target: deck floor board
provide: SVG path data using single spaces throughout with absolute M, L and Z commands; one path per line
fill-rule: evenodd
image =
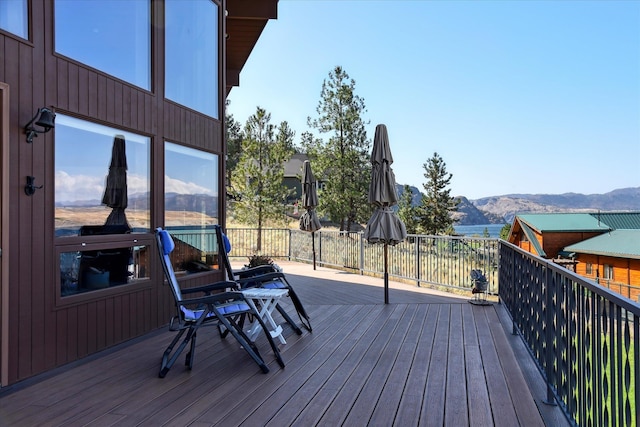
M 188 426 L 309 426 L 506 425 L 545 425 L 538 408 L 544 396 L 533 396 L 512 350 L 509 336 L 501 322 L 500 305 L 476 306 L 467 303 L 470 296 L 456 296 L 413 286 L 391 283 L 389 295 L 390 304 L 384 304 L 382 280 L 323 268 L 313 271 L 309 265 L 283 262 L 282 266 L 311 316 L 313 331 L 297 335 L 288 325 L 283 325 L 287 344 L 279 345 L 286 367 L 279 368 L 265 337 L 258 337 L 257 344 L 270 369 L 265 375 L 232 337 L 221 339 L 216 328 L 204 328 L 199 332 L 195 364 L 191 372 L 185 367 L 183 354 L 163 380 L 158 377 L 160 357 L 175 333 L 163 329 L 50 373 L 0 390 L 0 425 Z M 293 307 L 287 298 L 282 303 L 291 311 Z

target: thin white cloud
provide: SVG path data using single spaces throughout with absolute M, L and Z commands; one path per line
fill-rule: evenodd
M 56 203 L 60 203 L 72 201 L 93 200 L 101 198 L 104 188 L 104 177 L 100 177 L 85 175 L 70 175 L 64 171 L 57 171 L 55 177 L 55 197 Z
M 213 196 L 217 195 L 217 189 L 207 188 L 199 185 L 192 182 L 187 182 L 169 177 L 168 175 L 165 175 L 165 193 L 192 194 L 203 194 Z
M 76 175 L 72 175 L 64 171 L 57 171 L 55 177 L 55 197 L 56 203 L 62 203 L 100 200 L 103 195 L 106 183 L 106 176 Z M 127 184 L 128 194 L 143 194 L 149 192 L 149 180 L 143 176 L 132 174 L 127 175 Z
M 64 171 L 57 171 L 55 177 L 55 197 L 56 203 L 75 202 L 97 200 L 101 199 L 104 192 L 106 176 L 76 175 L 72 175 Z M 169 177 L 165 174 L 165 190 L 167 193 L 190 194 L 202 194 L 212 196 L 217 196 L 217 189 L 207 188 L 192 182 L 187 182 Z M 127 179 L 128 195 L 149 193 L 149 181 L 146 177 L 129 173 Z

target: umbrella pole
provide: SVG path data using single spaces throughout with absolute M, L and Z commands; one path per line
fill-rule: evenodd
M 311 233 L 312 237 L 312 247 L 313 265 L 313 269 L 316 270 L 316 258 L 315 245 L 314 232 Z
M 384 247 L 384 292 L 385 304 L 389 304 L 389 293 L 388 272 L 388 246 L 385 242 Z

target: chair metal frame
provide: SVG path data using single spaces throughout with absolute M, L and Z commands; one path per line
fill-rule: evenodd
M 275 266 L 269 265 L 258 266 L 241 270 L 232 270 L 227 251 L 228 240 L 219 225 L 214 225 L 217 241 L 221 242 L 219 253 L 221 268 L 225 267 L 228 279 L 239 283 L 241 289 L 253 287 L 278 288 L 290 290 L 288 296 L 290 297 L 301 323 L 305 329 L 312 333 L 312 327 L 310 322 L 310 318 L 295 291 L 283 272 L 275 270 Z M 285 320 L 299 336 L 303 333 L 298 325 L 280 304 L 275 307 Z
M 172 341 L 163 353 L 159 377 L 164 378 L 184 349 L 190 343 L 190 348 L 185 358 L 185 365 L 191 370 L 194 364 L 197 332 L 200 327 L 208 324 L 217 325 L 222 339 L 230 332 L 261 369 L 263 373 L 269 372 L 269 368 L 260 354 L 256 345 L 247 335 L 243 329 L 244 320 L 247 315 L 253 316 L 260 324 L 274 353 L 276 360 L 281 367 L 286 366 L 276 345 L 264 322 L 239 290 L 239 286 L 236 282 L 228 281 L 222 281 L 202 286 L 181 289 L 170 261 L 169 255 L 173 249 L 166 245 L 174 245 L 173 239 L 165 229 L 157 228 L 155 233 L 158 250 L 165 277 L 170 287 L 175 301 L 177 313 L 170 321 L 170 330 L 178 332 Z M 187 298 L 183 295 L 198 294 L 203 295 Z M 176 347 L 183 335 L 185 335 L 180 344 Z M 165 240 L 171 238 L 171 243 Z

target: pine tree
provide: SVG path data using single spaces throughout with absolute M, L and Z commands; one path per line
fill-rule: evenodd
M 262 230 L 268 220 L 284 223 L 284 206 L 290 192 L 284 185 L 284 163 L 291 159 L 294 133 L 284 121 L 277 128 L 270 123 L 271 115 L 259 106 L 255 113 L 247 119 L 244 129 L 244 137 L 241 144 L 241 154 L 232 179 L 233 186 L 240 196 L 235 205 L 234 213 L 237 220 L 256 227 L 258 231 L 256 246 L 257 251 L 261 252 Z
M 425 170 L 424 177 L 428 180 L 423 186 L 427 194 L 423 198 L 419 211 L 420 223 L 423 233 L 430 235 L 449 234 L 453 233 L 453 225 L 454 221 L 450 214 L 456 211 L 458 202 L 450 196 L 450 189 L 447 188 L 451 181 L 453 175 L 447 172 L 445 162 L 436 152 L 423 166 Z
M 327 143 L 309 133 L 303 134 L 302 145 L 313 163 L 316 175 L 324 184 L 319 196 L 320 209 L 333 221 L 340 224 L 340 231 L 349 231 L 353 223 L 363 223 L 367 221 L 371 211 L 367 198 L 371 167 L 369 157 L 370 143 L 367 139 L 364 122 L 361 116 L 366 111 L 363 99 L 355 94 L 355 81 L 339 66 L 329 73 L 329 78 L 323 82 L 320 100 L 316 110 L 318 115 L 316 119 L 308 118 L 308 125 L 322 134 L 329 134 Z
M 504 240 L 508 240 L 509 235 L 511 231 L 511 224 L 507 223 L 501 228 L 499 237 Z
M 225 173 L 226 181 L 225 186 L 227 190 L 227 198 L 234 199 L 238 197 L 232 186 L 232 176 L 240 158 L 242 139 L 243 139 L 241 123 L 235 120 L 233 116 L 225 111 L 225 132 L 226 146 Z M 230 103 L 227 100 L 227 105 Z
M 410 185 L 404 185 L 402 193 L 398 201 L 398 215 L 405 225 L 408 234 L 417 234 L 419 226 L 419 216 L 418 207 L 413 205 L 413 194 Z

